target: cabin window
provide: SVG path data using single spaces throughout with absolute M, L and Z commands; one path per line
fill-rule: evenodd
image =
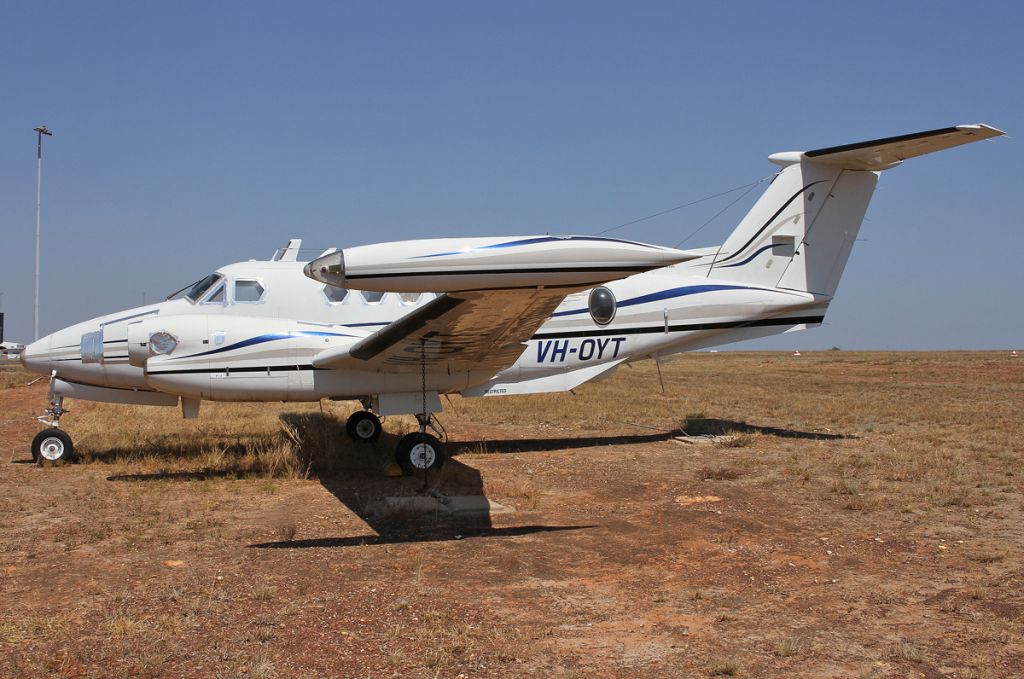
M 361 291 L 361 294 L 364 301 L 369 304 L 379 304 L 382 300 L 386 292 L 370 291 Z
M 323 292 L 329 302 L 333 304 L 336 304 L 344 302 L 350 292 L 346 289 L 328 285 L 324 285 Z
M 597 325 L 607 325 L 613 320 L 616 310 L 616 300 L 614 294 L 606 287 L 602 287 L 604 286 L 593 289 L 589 297 L 589 310 L 592 318 Z
M 416 304 L 419 300 L 422 293 L 414 292 L 400 292 L 399 296 L 403 304 L 410 305 Z
M 236 303 L 256 303 L 262 301 L 265 291 L 264 287 L 259 281 L 253 280 L 239 280 L 235 282 L 234 293 L 234 299 Z

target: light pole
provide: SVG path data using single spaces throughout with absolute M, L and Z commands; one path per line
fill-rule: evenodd
M 34 339 L 39 340 L 39 290 L 40 268 L 40 217 L 41 195 L 41 163 L 42 135 L 52 136 L 52 132 L 44 125 L 33 129 L 37 132 L 37 189 L 36 212 L 35 257 L 34 312 Z

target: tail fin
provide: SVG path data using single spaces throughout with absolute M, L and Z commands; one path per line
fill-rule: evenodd
M 895 167 L 905 159 L 1004 134 L 986 125 L 965 125 L 806 152 L 789 152 L 770 155 L 771 161 L 783 167 L 765 192 L 718 251 L 709 269 L 707 277 L 808 292 L 833 297 L 881 171 Z

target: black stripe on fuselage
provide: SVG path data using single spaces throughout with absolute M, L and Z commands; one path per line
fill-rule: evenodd
M 805 186 L 797 192 L 780 207 L 764 224 L 739 250 L 723 259 L 716 262 L 712 262 L 712 266 L 726 262 L 738 256 L 760 236 L 760 235 L 794 200 L 808 189 L 816 184 L 825 182 L 827 180 L 819 180 Z
M 266 366 L 253 366 L 230 368 L 225 367 L 217 368 L 208 368 L 186 369 L 155 371 L 147 371 L 147 375 L 186 374 L 219 373 L 231 374 L 236 373 L 279 372 L 314 370 L 321 370 L 321 368 L 317 368 L 310 364 L 302 364 L 300 365 Z
M 823 320 L 824 316 L 809 316 L 805 317 L 789 317 L 754 320 L 683 324 L 668 325 L 668 332 L 680 332 L 710 330 L 809 324 L 820 324 Z M 603 329 L 575 331 L 537 333 L 531 337 L 532 340 L 574 338 L 613 335 L 625 335 L 663 333 L 667 330 L 665 325 L 611 329 L 607 328 Z
M 544 273 L 580 273 L 603 272 L 644 272 L 658 267 L 646 266 L 604 266 L 602 267 L 568 267 L 503 269 L 455 270 L 444 269 L 438 270 L 420 270 L 375 274 L 369 274 L 345 275 L 346 280 L 384 279 L 398 277 L 449 275 L 506 275 Z

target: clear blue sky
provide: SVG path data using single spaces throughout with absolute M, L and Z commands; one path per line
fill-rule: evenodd
M 1024 135 L 1024 11 L 1019 3 L 915 3 L 451 2 L 165 2 L 9 2 L 0 7 L 0 282 L 9 340 L 31 338 L 36 126 L 44 123 L 56 132 L 44 145 L 42 332 L 162 296 L 222 264 L 268 255 L 292 236 L 318 248 L 418 237 L 538 233 L 588 233 L 770 175 L 769 153 L 826 146 L 962 123 L 983 122 Z M 752 348 L 999 348 L 1024 345 L 1021 191 L 1024 169 L 1020 142 L 1006 138 L 918 159 L 884 175 L 825 328 L 746 345 Z M 730 196 L 615 232 L 626 237 L 673 245 L 728 203 Z M 754 193 L 685 244 L 694 247 L 720 243 L 753 200 Z

